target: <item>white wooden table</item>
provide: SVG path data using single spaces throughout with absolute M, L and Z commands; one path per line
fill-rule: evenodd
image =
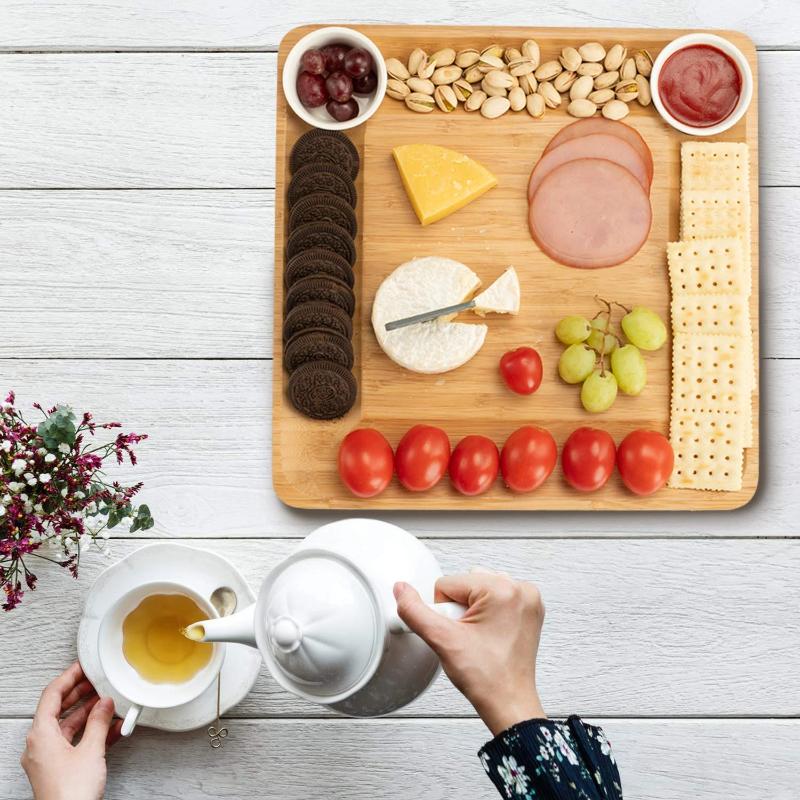
M 158 524 L 148 535 L 114 539 L 113 558 L 126 555 L 148 538 L 189 539 L 233 560 L 254 584 L 306 533 L 335 515 L 295 512 L 280 505 L 270 488 L 270 416 L 275 52 L 281 35 L 294 25 L 315 21 L 410 22 L 477 24 L 650 26 L 739 28 L 756 39 L 761 71 L 762 450 L 761 491 L 747 509 L 732 514 L 397 514 L 390 519 L 427 539 L 449 572 L 480 562 L 539 582 L 550 609 L 542 646 L 541 691 L 551 716 L 575 712 L 603 722 L 616 749 L 627 798 L 646 800 L 796 800 L 800 794 L 800 501 L 800 293 L 797 273 L 800 248 L 800 5 L 794 0 L 605 0 L 561 6 L 510 0 L 406 0 L 402 5 L 229 0 L 2 0 L 0 18 L 0 389 L 15 388 L 22 403 L 66 401 L 150 434 L 137 471 Z M 142 730 L 110 755 L 109 798 L 489 798 L 495 796 L 474 755 L 486 733 L 465 702 L 445 680 L 396 718 L 368 722 L 335 718 L 287 697 L 263 671 L 254 693 L 230 714 L 231 737 L 222 751 L 211 754 L 203 733 L 174 736 Z M 83 594 L 104 565 L 99 557 L 85 561 L 79 585 L 64 574 L 46 574 L 20 611 L 0 618 L 0 800 L 30 796 L 17 762 L 41 686 L 75 657 L 75 635 Z

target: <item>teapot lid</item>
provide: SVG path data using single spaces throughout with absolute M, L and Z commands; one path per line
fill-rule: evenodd
M 329 703 L 353 693 L 369 680 L 382 653 L 384 632 L 381 613 L 374 593 L 368 581 L 358 568 L 347 560 L 327 551 L 310 549 L 296 553 L 273 570 L 262 589 L 257 617 L 257 636 L 262 651 L 277 680 L 286 688 L 313 701 Z

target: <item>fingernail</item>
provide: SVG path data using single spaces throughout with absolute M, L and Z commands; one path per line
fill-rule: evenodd
M 409 585 L 406 582 L 401 581 L 394 583 L 393 591 L 395 599 L 399 599 L 400 596 L 407 590 Z

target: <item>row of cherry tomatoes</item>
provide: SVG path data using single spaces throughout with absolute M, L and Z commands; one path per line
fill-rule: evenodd
M 402 437 L 395 451 L 380 432 L 371 428 L 356 429 L 347 435 L 341 443 L 338 456 L 338 468 L 341 479 L 355 496 L 367 498 L 380 494 L 388 485 L 395 471 L 401 484 L 409 491 L 419 492 L 431 489 L 448 473 L 453 487 L 463 495 L 472 496 L 488 491 L 500 473 L 505 484 L 512 491 L 522 493 L 533 491 L 543 484 L 554 470 L 558 455 L 557 444 L 548 430 L 537 426 L 524 426 L 511 433 L 500 451 L 491 439 L 478 434 L 463 437 L 452 451 L 447 434 L 439 428 L 420 424 L 413 427 Z M 596 491 L 606 484 L 616 466 L 625 485 L 637 495 L 650 495 L 665 485 L 673 469 L 674 457 L 670 443 L 661 433 L 645 430 L 637 430 L 627 435 L 617 448 L 611 435 L 601 429 L 582 427 L 574 431 L 565 442 L 561 456 L 564 477 L 571 486 L 582 492 Z

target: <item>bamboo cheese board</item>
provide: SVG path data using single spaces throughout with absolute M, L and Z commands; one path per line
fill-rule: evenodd
M 563 478 L 560 462 L 548 480 L 531 494 L 512 494 L 499 479 L 486 493 L 470 497 L 460 495 L 446 478 L 428 492 L 409 493 L 394 479 L 382 494 L 365 500 L 352 496 L 337 473 L 337 451 L 344 436 L 356 427 L 375 427 L 394 445 L 414 423 L 427 423 L 445 429 L 453 446 L 466 434 L 483 434 L 501 445 L 521 425 L 535 424 L 550 430 L 560 448 L 573 429 L 587 425 L 608 430 L 617 443 L 630 432 L 643 427 L 669 435 L 671 371 L 670 345 L 647 355 L 648 385 L 639 397 L 619 396 L 612 408 L 599 415 L 583 410 L 576 389 L 558 380 L 557 363 L 563 348 L 552 333 L 557 322 L 568 314 L 595 314 L 597 295 L 629 305 L 645 305 L 670 320 L 670 286 L 665 245 L 679 239 L 680 143 L 692 139 L 666 124 L 654 109 L 633 105 L 625 122 L 637 129 L 651 149 L 655 166 L 651 190 L 652 228 L 648 239 L 637 255 L 621 265 L 603 269 L 575 269 L 557 264 L 541 252 L 528 233 L 526 191 L 530 171 L 554 133 L 574 120 L 561 108 L 549 110 L 543 119 L 534 119 L 523 111 L 492 119 L 465 112 L 420 114 L 387 97 L 371 119 L 347 132 L 362 158 L 356 185 L 358 191 L 353 338 L 358 399 L 348 415 L 335 421 L 315 421 L 298 413 L 287 399 L 287 376 L 281 358 L 289 155 L 294 142 L 310 127 L 291 112 L 279 80 L 288 51 L 316 25 L 291 30 L 279 46 L 277 117 L 272 482 L 281 501 L 298 508 L 362 509 L 601 510 L 731 510 L 747 504 L 756 492 L 759 472 L 758 389 L 758 113 L 756 52 L 751 40 L 739 32 L 719 31 L 745 54 L 754 76 L 754 97 L 743 119 L 713 141 L 745 142 L 749 148 L 752 286 L 750 309 L 756 365 L 755 389 L 752 396 L 753 446 L 745 451 L 742 489 L 730 492 L 665 488 L 645 498 L 628 492 L 616 472 L 601 490 L 586 494 L 575 491 Z M 378 344 L 371 325 L 372 302 L 379 284 L 399 265 L 417 256 L 440 255 L 465 263 L 482 278 L 484 289 L 510 265 L 516 267 L 522 291 L 519 315 L 486 317 L 489 330 L 484 347 L 470 362 L 451 372 L 435 375 L 410 372 L 388 359 Z M 532 37 L 540 44 L 543 59 L 556 58 L 562 47 L 590 41 L 648 49 L 653 56 L 687 30 L 396 26 L 352 26 L 373 40 L 385 57 L 405 59 L 413 49 L 484 47 L 492 42 L 514 47 Z M 421 142 L 442 145 L 467 154 L 488 168 L 498 179 L 497 187 L 445 219 L 423 228 L 414 214 L 391 154 L 398 145 Z M 502 354 L 523 344 L 537 348 L 545 364 L 542 387 L 531 396 L 514 395 L 503 383 L 497 367 Z

